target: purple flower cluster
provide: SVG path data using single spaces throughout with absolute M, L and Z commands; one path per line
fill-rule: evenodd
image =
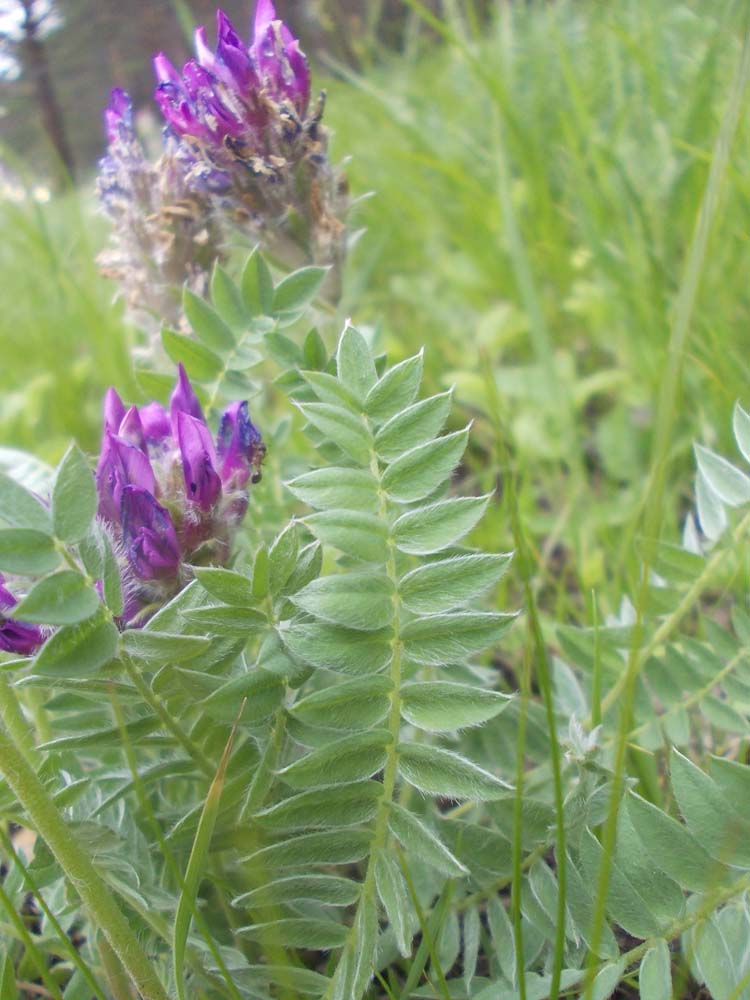
M 153 609 L 175 593 L 186 583 L 186 564 L 227 563 L 234 534 L 248 507 L 247 484 L 258 481 L 265 449 L 259 432 L 250 419 L 246 402 L 232 403 L 222 416 L 217 441 L 212 439 L 199 401 L 181 364 L 168 411 L 158 403 L 126 408 L 116 391 L 110 387 L 104 402 L 104 433 L 96 475 L 100 519 L 107 525 L 122 560 L 127 602 L 124 618 L 131 624 L 141 624 Z
M 0 573 L 0 650 L 22 656 L 31 656 L 41 646 L 44 640 L 44 633 L 38 625 L 30 624 L 6 617 L 5 613 L 17 604 L 17 598 L 5 587 L 5 578 Z
M 176 136 L 193 141 L 217 165 L 231 167 L 236 160 L 250 164 L 253 158 L 272 152 L 273 138 L 269 135 L 276 117 L 281 118 L 283 137 L 293 141 L 302 131 L 310 96 L 310 73 L 306 59 L 287 26 L 277 18 L 271 0 L 259 0 L 255 15 L 253 40 L 248 47 L 244 45 L 227 15 L 221 9 L 217 13 L 217 44 L 215 52 L 210 50 L 204 27 L 197 27 L 195 35 L 196 58 L 188 60 L 180 75 L 164 54 L 160 53 L 153 59 L 158 85 L 155 95 L 167 123 Z M 227 188 L 232 183 L 227 175 Z
M 155 57 L 156 99 L 165 123 L 163 156 L 154 164 L 149 163 L 134 131 L 131 101 L 123 90 L 115 89 L 105 115 L 109 151 L 100 164 L 99 191 L 102 203 L 115 224 L 114 247 L 102 257 L 104 270 L 123 284 L 132 315 L 141 310 L 179 326 L 179 296 L 185 282 L 201 295 L 213 260 L 222 258 L 223 246 L 239 234 L 254 244 L 260 237 L 290 268 L 306 262 L 339 263 L 343 257 L 347 198 L 344 179 L 331 168 L 327 158 L 327 131 L 321 123 L 324 96 L 311 104 L 311 83 L 308 62 L 288 27 L 277 16 L 271 0 L 257 0 L 252 41 L 244 43 L 224 11 L 217 11 L 217 43 L 212 50 L 203 26 L 195 31 L 195 55 L 179 72 L 162 52 Z

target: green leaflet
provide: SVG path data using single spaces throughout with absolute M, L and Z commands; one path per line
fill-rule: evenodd
M 654 863 L 682 887 L 699 892 L 708 891 L 728 882 L 729 872 L 725 865 L 713 859 L 683 825 L 640 797 L 630 793 L 626 799 L 629 816 L 645 850 Z
M 274 291 L 272 277 L 263 257 L 258 251 L 256 247 L 247 259 L 241 279 L 240 286 L 243 304 L 251 316 L 262 315 L 269 315 L 272 307 Z
M 0 571 L 23 574 L 40 575 L 54 570 L 60 562 L 60 555 L 54 545 L 54 541 L 49 535 L 36 530 L 22 528 L 0 529 Z
M 237 717 L 237 706 L 246 698 L 242 713 L 238 720 L 238 724 L 253 725 L 274 713 L 283 699 L 285 686 L 281 678 L 262 669 L 256 669 L 233 678 L 206 697 L 201 706 L 211 718 L 230 723 Z
M 419 744 L 399 744 L 399 771 L 405 779 L 423 792 L 458 799 L 466 798 L 486 800 L 505 794 L 510 787 L 507 783 L 455 752 Z
M 340 382 L 349 389 L 358 400 L 363 401 L 376 382 L 377 375 L 374 363 L 368 345 L 360 333 L 353 327 L 347 324 L 340 338 L 337 353 L 337 371 Z
M 320 541 L 366 562 L 385 563 L 387 556 L 388 527 L 378 517 L 364 512 L 335 509 L 307 516 L 304 520 L 305 524 Z
M 163 663 L 166 657 L 172 662 L 178 663 L 193 659 L 206 650 L 211 642 L 207 637 L 165 633 L 143 629 L 130 629 L 122 633 L 120 640 L 122 646 L 125 651 L 147 662 Z
M 317 864 L 348 864 L 356 862 L 366 856 L 370 848 L 370 833 L 362 830 L 326 831 L 306 834 L 290 838 L 261 849 L 243 860 L 249 864 L 261 870 L 285 869 Z
M 375 860 L 375 881 L 378 893 L 394 933 L 400 954 L 406 958 L 410 957 L 412 938 L 411 928 L 412 914 L 407 888 L 398 864 L 382 850 L 378 850 Z
M 182 363 L 190 372 L 192 377 L 205 381 L 210 381 L 218 377 L 224 368 L 221 358 L 212 350 L 199 341 L 164 327 L 161 332 L 162 343 L 167 354 L 174 363 Z
M 373 781 L 364 781 L 327 788 L 315 788 L 293 796 L 254 815 L 254 822 L 264 829 L 296 830 L 294 829 L 344 827 L 367 822 L 373 818 L 377 810 L 378 799 L 382 792 L 381 784 Z
M 317 510 L 341 509 L 374 513 L 378 508 L 378 485 L 370 471 L 352 468 L 334 466 L 317 469 L 300 476 L 285 485 L 299 499 Z
M 468 874 L 468 870 L 451 852 L 442 842 L 437 835 L 430 830 L 414 814 L 394 803 L 390 807 L 389 827 L 401 843 L 406 852 L 420 858 L 441 872 L 449 876 L 458 876 Z
M 340 947 L 347 939 L 348 927 L 330 920 L 318 920 L 302 918 L 284 918 L 275 921 L 259 923 L 239 928 L 236 933 L 255 941 L 273 940 L 290 948 L 303 948 L 325 950 Z
M 750 462 L 750 417 L 737 400 L 733 413 L 733 429 L 736 440 L 742 454 L 746 461 Z
M 725 459 L 697 443 L 694 447 L 697 462 L 700 473 L 716 496 L 724 503 L 732 507 L 738 506 L 750 502 L 750 478 L 732 465 Z
M 0 471 L 0 517 L 13 527 L 38 531 L 48 535 L 51 531 L 50 513 L 36 497 L 23 486 L 14 479 Z
M 425 499 L 433 493 L 449 478 L 464 452 L 468 439 L 469 429 L 461 430 L 418 446 L 402 454 L 388 466 L 382 478 L 382 486 L 391 498 L 398 502 L 409 503 Z
M 237 572 L 222 568 L 195 567 L 196 578 L 209 594 L 226 604 L 238 607 L 245 607 L 255 605 L 257 598 L 253 593 L 251 580 Z
M 407 624 L 401 632 L 407 656 L 416 663 L 437 666 L 461 660 L 494 644 L 512 624 L 517 615 L 489 612 L 457 612 L 429 616 L 417 619 Z
M 391 368 L 372 387 L 368 393 L 364 403 L 365 412 L 373 420 L 379 422 L 386 421 L 402 411 L 412 403 L 418 392 L 423 370 L 423 350 L 418 355 L 407 359 Z
M 622 872 L 614 858 L 611 862 L 607 901 L 607 910 L 612 919 L 632 935 L 644 939 L 658 934 L 662 928 L 650 911 L 648 903 Z M 588 829 L 583 832 L 580 847 L 581 857 L 590 885 L 597 885 L 603 852 L 599 842 Z
M 80 541 L 85 535 L 96 513 L 98 499 L 93 474 L 86 458 L 79 448 L 74 444 L 68 449 L 58 468 L 52 493 L 52 521 L 56 537 L 65 542 L 71 543 Z
M 49 625 L 61 625 L 74 624 L 92 616 L 101 602 L 96 591 L 87 585 L 83 576 L 71 570 L 64 570 L 44 578 L 36 583 L 28 594 L 13 610 L 12 615 L 22 621 L 34 622 Z
M 273 291 L 272 314 L 287 319 L 296 319 L 316 296 L 328 272 L 328 268 L 324 267 L 306 266 L 293 271 L 280 281 Z
M 296 565 L 299 551 L 299 534 L 298 525 L 293 521 L 285 528 L 275 540 L 268 553 L 269 565 L 269 582 L 270 592 L 274 597 L 279 594 L 291 575 Z
M 413 448 L 435 437 L 442 429 L 449 414 L 452 402 L 452 392 L 447 392 L 416 403 L 396 415 L 380 428 L 375 437 L 375 447 L 379 455 L 386 461 L 391 461 Z
M 276 906 L 285 902 L 310 901 L 317 902 L 324 905 L 347 906 L 354 904 L 359 897 L 360 885 L 352 880 L 336 876 L 320 874 L 291 876 L 276 880 L 241 895 L 233 900 L 233 904 L 251 909 L 263 906 Z
M 304 380 L 321 402 L 336 406 L 341 406 L 358 416 L 361 412 L 361 406 L 358 398 L 334 376 L 325 372 L 311 371 L 303 371 L 301 374 Z
M 314 692 L 296 702 L 290 710 L 293 715 L 309 725 L 353 730 L 367 728 L 384 718 L 390 705 L 390 696 L 393 686 L 390 678 L 377 674 L 347 681 L 342 680 L 327 688 Z
M 183 292 L 183 308 L 187 319 L 195 334 L 206 347 L 216 352 L 221 356 L 232 351 L 236 346 L 236 340 L 231 330 L 218 313 L 203 299 L 193 293 L 186 287 Z M 221 279 L 217 279 L 217 288 L 220 283 Z
M 682 814 L 690 831 L 699 843 L 717 860 L 744 868 L 750 867 L 750 825 L 737 814 L 712 779 L 678 751 L 673 749 L 670 760 L 670 771 L 672 786 Z
M 362 464 L 367 464 L 372 446 L 371 438 L 366 426 L 360 418 L 343 407 L 325 403 L 307 403 L 298 405 L 302 413 L 309 422 L 329 440 L 356 461 Z
M 464 497 L 442 501 L 409 511 L 401 516 L 395 523 L 393 529 L 394 537 L 397 547 L 406 554 L 425 555 L 439 552 L 455 544 L 477 524 L 485 511 L 491 495 L 481 497 Z
M 91 676 L 114 657 L 117 649 L 118 633 L 117 629 L 101 610 L 79 624 L 64 626 L 47 640 L 36 657 L 33 668 L 35 673 L 48 676 L 71 677 Z
M 217 261 L 214 266 L 211 278 L 211 299 L 215 309 L 227 325 L 233 330 L 241 331 L 248 325 L 250 318 L 241 297 L 240 290 L 224 268 Z
M 385 575 L 348 573 L 315 579 L 292 597 L 293 602 L 306 612 L 331 624 L 364 631 L 378 631 L 390 625 L 394 615 L 394 591 L 392 582 Z
M 507 707 L 511 696 L 469 685 L 449 682 L 430 681 L 405 685 L 401 692 L 401 714 L 408 721 L 422 729 L 434 732 L 452 731 L 481 724 L 500 713 Z
M 322 623 L 293 622 L 280 630 L 281 637 L 293 656 L 313 666 L 346 674 L 361 675 L 373 674 L 385 668 L 392 658 L 391 634 L 386 630 L 376 633 L 360 632 Z
M 473 599 L 498 582 L 508 569 L 513 554 L 470 554 L 428 563 L 406 574 L 399 583 L 399 596 L 404 606 L 419 614 L 429 614 L 443 612 L 464 604 Z
M 386 747 L 391 740 L 391 734 L 385 729 L 367 731 L 336 740 L 327 746 L 309 753 L 278 772 L 279 776 L 290 786 L 296 788 L 307 788 L 317 785 L 326 785 L 349 782 L 370 777 L 384 765 L 386 754 Z
M 654 946 L 647 951 L 640 965 L 638 982 L 641 1000 L 672 1000 L 672 984 L 670 952 L 666 941 L 660 938 Z

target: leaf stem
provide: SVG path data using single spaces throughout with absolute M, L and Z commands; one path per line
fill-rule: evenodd
M 155 713 L 187 753 L 207 776 L 213 779 L 215 770 L 210 761 L 203 752 L 187 734 L 166 708 L 160 698 L 155 695 L 138 670 L 129 655 L 123 653 L 122 660 L 128 675 L 142 698 Z

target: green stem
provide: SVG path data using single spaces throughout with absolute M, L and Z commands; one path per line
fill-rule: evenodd
M 0 716 L 9 734 L 29 765 L 35 768 L 38 766 L 38 756 L 34 744 L 32 731 L 24 715 L 19 701 L 5 673 L 0 671 Z
M 154 694 L 137 669 L 129 656 L 123 655 L 122 660 L 129 677 L 143 699 L 161 720 L 164 725 L 207 776 L 213 778 L 215 770 L 208 758 L 175 720 L 158 697 Z
M 89 855 L 70 832 L 60 813 L 37 776 L 34 769 L 5 730 L 0 730 L 0 769 L 12 790 L 28 814 L 31 823 L 50 849 L 87 909 L 94 924 L 101 930 L 145 1000 L 168 1000 L 167 994 L 148 957 L 143 950 L 135 933 L 93 864 Z

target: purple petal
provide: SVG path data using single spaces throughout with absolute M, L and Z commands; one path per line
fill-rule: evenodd
M 143 451 L 107 431 L 97 468 L 96 481 L 99 498 L 98 515 L 112 523 L 119 523 L 121 498 L 123 490 L 126 486 L 135 485 L 143 488 L 152 493 L 156 493 L 156 481 L 149 458 Z
M 17 600 L 13 594 L 4 586 L 5 580 L 4 576 L 0 573 L 0 609 L 5 610 L 13 607 L 17 602 Z
M 178 369 L 178 379 L 170 400 L 170 415 L 173 434 L 177 440 L 177 416 L 180 412 L 185 413 L 205 423 L 203 412 L 199 401 L 192 387 L 183 365 L 179 362 Z
M 0 616 L 0 650 L 22 656 L 30 656 L 44 643 L 44 634 L 39 626 L 13 620 L 4 619 Z
M 165 408 L 155 401 L 141 408 L 140 413 L 140 418 L 143 431 L 147 444 L 162 444 L 171 434 L 171 423 Z
M 221 479 L 225 489 L 231 491 L 243 488 L 250 477 L 253 466 L 256 470 L 254 480 L 259 477 L 260 466 L 265 450 L 260 433 L 250 419 L 247 401 L 232 403 L 224 413 L 220 423 L 218 437 L 218 455 L 221 462 Z
M 216 55 L 218 62 L 224 66 L 229 73 L 230 79 L 226 74 L 222 74 L 222 79 L 231 87 L 241 92 L 244 97 L 249 89 L 258 85 L 248 49 L 238 35 L 230 19 L 222 10 L 217 10 L 217 42 Z
M 130 563 L 138 576 L 146 580 L 167 578 L 175 575 L 180 561 L 180 549 L 173 523 L 168 511 L 158 503 L 149 491 L 136 486 L 127 486 L 122 490 L 121 505 L 121 520 L 123 532 L 123 540 Z
M 109 433 L 116 434 L 125 415 L 126 411 L 125 407 L 117 391 L 113 387 L 109 387 L 105 393 L 103 409 L 104 419 L 104 433 L 111 432 Z
M 118 433 L 118 436 L 128 443 L 144 451 L 146 448 L 146 441 L 141 419 L 137 406 L 132 406 L 127 412 L 121 422 Z
M 204 511 L 210 510 L 217 500 L 221 492 L 221 480 L 216 470 L 217 456 L 211 436 L 205 423 L 181 410 L 177 414 L 177 440 L 182 458 L 187 500 L 194 502 Z
M 194 40 L 194 46 L 199 64 L 212 73 L 216 74 L 217 68 L 217 62 L 215 54 L 210 49 L 207 39 L 205 27 L 200 26 L 195 29 Z
M 171 84 L 180 89 L 182 88 L 182 81 L 178 71 L 164 53 L 160 52 L 153 58 L 153 67 L 158 84 Z
M 110 102 L 104 113 L 106 130 L 109 142 L 114 143 L 121 139 L 123 130 L 128 132 L 132 130 L 132 103 L 127 93 L 118 87 L 111 91 Z
M 253 43 L 264 37 L 270 25 L 276 18 L 276 13 L 274 5 L 270 0 L 258 0 L 255 12 L 253 30 Z

